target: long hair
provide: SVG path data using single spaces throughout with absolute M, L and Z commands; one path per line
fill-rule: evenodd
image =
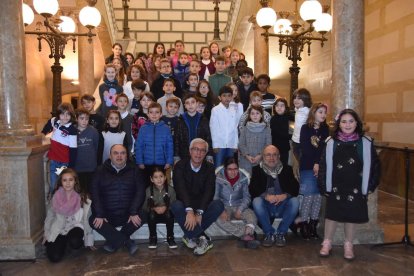
M 122 118 L 120 112 L 116 110 L 109 110 L 105 119 L 105 122 L 104 131 L 108 131 L 110 127 L 108 121 L 109 116 L 112 114 L 116 114 L 119 118 L 119 123 L 117 128 L 117 132 L 121 133 L 122 126 L 121 122 Z
M 160 172 L 164 175 L 165 179 L 163 187 L 166 193 L 164 194 L 163 199 L 166 206 L 167 210 L 169 209 L 170 201 L 170 197 L 168 193 L 168 180 L 166 176 L 166 171 L 162 168 L 157 166 L 152 170 L 151 175 L 152 178 L 156 172 Z M 155 203 L 153 198 L 154 194 L 154 185 L 155 184 L 151 183 L 150 188 L 150 198 L 148 198 L 148 206 L 149 208 L 153 208 L 155 207 Z
M 341 131 L 340 126 L 340 122 L 343 115 L 348 114 L 352 116 L 355 120 L 357 123 L 357 125 L 355 131 L 357 133 L 361 136 L 363 136 L 365 132 L 363 128 L 363 123 L 358 114 L 352 109 L 343 109 L 338 116 L 338 118 L 335 123 L 334 134 L 334 138 L 336 138 L 338 137 L 338 133 Z
M 113 64 L 114 60 L 118 60 L 121 66 L 118 72 L 116 77 L 118 81 L 118 83 L 121 87 L 124 83 L 125 77 L 125 72 L 124 65 L 121 59 L 119 58 L 114 57 L 112 61 Z
M 62 179 L 64 174 L 71 174 L 73 177 L 75 182 L 74 187 L 74 191 L 78 193 L 81 197 L 81 203 L 84 204 L 85 204 L 88 198 L 87 191 L 84 191 L 81 187 L 78 176 L 75 170 L 74 170 L 70 168 L 65 168 L 67 169 L 62 170 L 57 180 L 53 194 L 61 187 L 63 186 L 62 183 Z
M 235 86 L 237 90 L 237 94 L 233 99 L 235 103 L 240 103 L 240 98 L 239 91 L 237 85 L 233 82 L 229 82 L 231 83 L 227 83 L 226 86 L 229 86 L 233 90 L 232 86 Z
M 166 50 L 165 45 L 161 42 L 157 42 L 154 44 L 153 51 L 153 55 L 157 54 L 159 55 L 156 50 L 159 45 L 162 45 L 164 49 L 164 51 L 162 55 L 161 54 L 162 58 L 165 58 L 166 56 Z
M 299 88 L 295 90 L 293 94 L 293 98 L 297 98 L 296 97 L 300 99 L 304 102 L 304 106 L 310 108 L 312 105 L 312 101 L 310 91 L 305 88 Z
M 128 66 L 127 75 L 127 79 L 128 81 L 132 81 L 131 74 L 133 68 L 137 69 L 140 73 L 140 77 L 139 78 L 143 80 L 147 80 L 147 75 L 145 70 L 142 66 L 135 64 Z
M 280 102 L 282 102 L 285 106 L 285 112 L 282 114 L 285 115 L 289 113 L 288 103 L 286 99 L 279 97 L 281 98 L 277 98 L 272 107 L 273 116 L 274 115 L 278 115 L 276 111 L 276 105 Z
M 202 83 L 206 84 L 208 87 L 209 91 L 206 98 L 207 98 L 207 102 L 214 106 L 216 104 L 216 100 L 215 96 L 212 91 L 211 87 L 208 81 L 206 80 L 200 80 L 198 85 L 197 88 L 196 96 L 203 98 L 203 97 L 200 92 L 200 87 Z
M 313 104 L 309 112 L 308 117 L 306 123 L 310 128 L 313 128 L 315 126 L 316 120 L 315 115 L 318 109 L 323 108 L 325 108 L 326 112 L 328 111 L 327 105 L 323 103 L 316 103 L 314 104 Z M 325 121 L 320 123 L 320 127 L 328 127 L 326 120 Z

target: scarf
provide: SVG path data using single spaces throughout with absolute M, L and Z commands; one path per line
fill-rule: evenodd
M 109 81 L 108 79 L 104 78 L 104 82 L 108 87 L 113 88 L 118 85 L 118 83 L 117 79 L 112 80 L 114 81 Z
M 236 174 L 238 175 L 232 179 L 229 178 L 225 170 L 224 169 L 224 174 L 227 181 L 229 182 L 232 187 L 236 184 L 240 177 L 240 173 Z
M 347 142 L 354 141 L 358 140 L 360 138 L 359 134 L 355 132 L 350 134 L 346 134 L 341 131 L 339 131 L 337 135 L 337 139 L 343 142 Z
M 255 122 L 250 121 L 248 122 L 247 122 L 246 126 L 248 130 L 254 133 L 260 133 L 265 129 L 266 125 L 264 122 L 255 123 Z
M 80 196 L 77 192 L 73 191 L 70 193 L 69 198 L 67 198 L 67 194 L 62 186 L 55 193 L 52 199 L 52 207 L 54 211 L 58 214 L 60 214 L 66 216 L 71 216 L 75 214 L 80 208 L 81 197 Z
M 259 165 L 261 165 L 260 166 L 266 174 L 271 176 L 272 178 L 276 179 L 278 174 L 282 171 L 283 167 L 283 166 L 282 162 L 278 162 L 278 163 L 275 168 L 272 169 L 267 166 L 266 165 L 262 160 Z

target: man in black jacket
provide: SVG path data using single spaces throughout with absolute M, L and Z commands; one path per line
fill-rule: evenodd
M 139 169 L 132 163 L 127 163 L 127 150 L 124 145 L 116 144 L 110 148 L 110 158 L 96 170 L 91 187 L 92 215 L 89 220 L 90 225 L 94 229 L 106 239 L 105 250 L 112 253 L 124 245 L 128 248 L 130 254 L 133 255 L 137 250 L 137 246 L 130 237 L 142 224 L 142 213 L 141 207 L 145 198 L 145 185 Z M 121 226 L 120 232 L 115 228 Z
M 212 223 L 216 221 L 224 209 L 223 203 L 219 200 L 213 200 L 215 189 L 215 174 L 214 165 L 204 159 L 208 150 L 208 143 L 204 140 L 200 138 L 196 138 L 191 141 L 189 149 L 190 151 L 190 158 L 186 158 L 178 161 L 174 168 L 173 177 L 174 187 L 176 191 L 177 199 L 171 206 L 171 210 L 174 215 L 175 219 L 181 227 L 184 233 L 183 241 L 186 246 L 194 250 L 194 255 L 204 255 L 213 245 L 204 232 Z
M 269 145 L 263 149 L 263 161 L 258 165 L 253 168 L 251 181 L 249 187 L 249 191 L 253 200 L 252 205 L 265 236 L 262 246 L 272 246 L 275 242 L 277 246 L 285 246 L 286 243 L 285 236 L 291 223 L 293 222 L 297 215 L 299 207 L 299 203 L 297 197 L 299 188 L 299 184 L 295 178 L 291 167 L 281 163 L 279 151 L 274 145 Z M 282 218 L 277 230 L 274 229 L 270 221 L 275 218 Z

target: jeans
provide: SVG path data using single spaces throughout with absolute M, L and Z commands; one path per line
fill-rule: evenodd
M 282 202 L 276 205 L 270 203 L 262 197 L 255 197 L 252 204 L 255 213 L 257 217 L 263 231 L 266 235 L 275 233 L 275 230 L 270 222 L 275 218 L 282 218 L 282 221 L 280 223 L 276 232 L 280 234 L 286 234 L 290 225 L 294 220 L 298 214 L 299 204 L 297 197 L 291 197 L 286 199 Z
M 50 160 L 50 166 L 49 164 L 50 172 L 50 186 L 49 193 L 53 193 L 54 190 L 56 185 L 57 180 L 59 176 L 56 174 L 56 170 L 57 168 L 61 168 L 63 166 L 67 167 L 69 164 L 69 163 L 52 160 Z
M 214 163 L 216 168 L 222 165 L 223 165 L 224 162 L 226 158 L 235 156 L 234 155 L 235 151 L 233 148 L 219 148 L 217 153 L 215 153 L 214 159 Z
M 299 194 L 306 196 L 307 195 L 318 195 L 320 194 L 319 189 L 317 182 L 317 177 L 314 176 L 314 174 L 313 170 L 301 170 L 300 173 L 300 187 Z
M 45 242 L 46 250 L 46 254 L 48 258 L 51 262 L 59 262 L 63 258 L 67 244 L 73 249 L 78 249 L 82 247 L 84 243 L 83 240 L 84 233 L 83 229 L 79 228 L 80 227 L 75 227 L 69 231 L 66 235 L 58 235 L 54 242 Z
M 180 226 L 184 232 L 184 236 L 191 239 L 193 238 L 197 238 L 214 222 L 215 222 L 220 215 L 224 211 L 224 207 L 223 203 L 219 200 L 215 200 L 211 201 L 204 213 L 202 217 L 201 225 L 196 225 L 192 231 L 187 230 L 184 225 L 185 224 L 187 212 L 186 213 L 184 203 L 178 200 L 173 202 L 170 208 L 174 216 L 176 221 Z

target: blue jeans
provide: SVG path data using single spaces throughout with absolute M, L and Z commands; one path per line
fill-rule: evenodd
M 53 193 L 54 190 L 56 185 L 57 180 L 59 176 L 56 173 L 56 169 L 61 167 L 63 166 L 67 167 L 69 163 L 56 161 L 54 160 L 50 160 L 50 166 L 49 164 L 50 170 L 50 186 L 49 193 Z
M 202 217 L 201 225 L 196 225 L 192 231 L 187 230 L 184 225 L 186 220 L 186 214 L 184 203 L 178 200 L 171 204 L 170 210 L 174 215 L 175 220 L 180 226 L 184 232 L 184 236 L 191 239 L 193 238 L 197 238 L 214 222 L 215 222 L 220 215 L 224 211 L 224 207 L 223 203 L 219 200 L 215 200 L 211 201 L 204 213 Z
M 215 154 L 214 159 L 214 163 L 216 168 L 224 164 L 225 159 L 229 157 L 233 157 L 234 155 L 235 150 L 231 148 L 219 148 L 218 152 L 216 153 Z
M 294 220 L 298 214 L 299 204 L 297 197 L 291 197 L 276 205 L 270 203 L 262 197 L 255 197 L 252 204 L 255 213 L 257 217 L 263 231 L 266 235 L 275 233 L 275 230 L 270 222 L 275 218 L 282 218 L 282 221 L 280 223 L 276 232 L 280 234 L 286 234 L 290 225 Z
M 300 173 L 300 187 L 299 194 L 304 195 L 318 195 L 320 194 L 319 189 L 317 182 L 317 177 L 314 176 L 314 174 L 313 170 L 301 170 Z

